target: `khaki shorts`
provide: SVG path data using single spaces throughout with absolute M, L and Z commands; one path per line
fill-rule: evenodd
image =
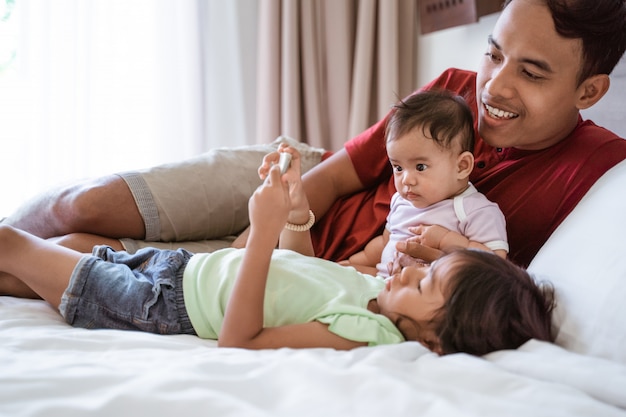
M 215 149 L 197 157 L 176 163 L 162 165 L 144 170 L 125 172 L 119 174 L 128 184 L 145 224 L 146 236 L 144 241 L 122 239 L 121 243 L 131 254 L 143 247 L 155 247 L 173 249 L 183 247 L 192 252 L 210 252 L 228 246 L 248 225 L 248 199 L 261 183 L 257 170 L 266 154 L 276 150 L 280 143 L 288 143 L 301 153 L 303 174 L 320 162 L 325 150 L 307 145 L 286 137 L 280 137 L 270 144 Z

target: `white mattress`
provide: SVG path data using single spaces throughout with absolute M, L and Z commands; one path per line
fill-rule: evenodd
M 342 415 L 499 416 L 626 416 L 626 390 L 626 366 L 605 360 L 568 352 L 554 345 L 532 341 L 515 351 L 496 352 L 483 359 L 462 354 L 439 357 L 415 343 L 411 343 L 341 352 L 325 349 L 258 351 L 216 348 L 215 343 L 190 336 L 161 336 L 135 332 L 75 329 L 64 323 L 55 311 L 43 302 L 0 297 L 0 415 L 5 416 L 203 416 L 217 415 L 326 416 Z
M 78 329 L 68 326 L 46 302 L 0 297 L 0 416 L 58 416 L 149 417 L 238 416 L 445 416 L 516 417 L 561 416 L 626 417 L 626 248 L 626 193 L 626 160 L 602 177 L 541 250 L 528 269 L 538 278 L 551 280 L 557 291 L 555 322 L 557 345 L 532 340 L 517 350 L 496 352 L 481 358 L 460 354 L 438 357 L 416 343 L 357 349 L 347 353 L 321 349 L 255 351 L 217 348 L 215 343 L 190 336 L 161 336 L 135 332 Z

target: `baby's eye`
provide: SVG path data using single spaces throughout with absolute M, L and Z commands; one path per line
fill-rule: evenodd
M 428 166 L 425 164 L 417 164 L 416 167 L 417 171 L 421 172 L 426 170 Z
M 394 165 L 393 167 L 393 171 L 396 172 L 402 172 L 402 167 L 398 165 Z

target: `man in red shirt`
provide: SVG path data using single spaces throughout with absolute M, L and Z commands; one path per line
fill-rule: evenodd
M 472 183 L 491 200 L 496 202 L 505 215 L 510 246 L 510 259 L 526 267 L 552 233 L 600 176 L 626 157 L 626 141 L 613 133 L 582 119 L 578 111 L 597 103 L 609 87 L 608 75 L 622 56 L 626 43 L 626 4 L 622 1 L 579 1 L 580 8 L 571 7 L 571 2 L 548 2 L 536 0 L 515 0 L 507 2 L 488 42 L 488 47 L 477 74 L 451 68 L 424 88 L 447 88 L 467 97 L 477 118 L 477 142 Z M 393 189 L 390 167 L 384 157 L 384 119 L 346 144 L 345 148 L 306 175 L 305 184 L 314 212 L 327 214 L 318 222 L 314 240 L 317 255 L 332 259 L 345 258 L 377 232 L 384 223 Z M 604 35 L 590 33 L 597 27 L 605 30 Z M 584 27 L 574 22 L 590 24 Z
M 452 68 L 423 88 L 448 88 L 466 97 L 476 116 L 477 145 L 475 151 L 476 165 L 470 181 L 499 206 L 506 216 L 512 261 L 526 266 L 550 235 L 600 176 L 626 157 L 626 141 L 589 121 L 582 121 L 579 111 L 595 104 L 609 88 L 609 74 L 626 50 L 626 3 L 621 0 L 508 0 L 495 26 L 477 74 Z M 85 232 L 107 237 L 98 239 L 81 235 L 65 244 L 87 247 L 95 243 L 105 243 L 122 250 L 120 238 L 144 239 L 150 230 L 149 240 L 175 240 L 174 246 L 184 246 L 177 241 L 215 238 L 205 232 L 199 215 L 218 216 L 220 210 L 215 209 L 216 200 L 206 192 L 207 207 L 197 207 L 194 215 L 178 218 L 180 214 L 163 211 L 164 194 L 187 212 L 185 189 L 201 193 L 207 180 L 187 174 L 183 182 L 171 180 L 174 173 L 181 177 L 181 163 L 153 169 L 152 174 L 159 175 L 159 190 L 148 187 L 148 193 L 139 194 L 132 184 L 118 176 L 110 176 L 41 196 L 28 203 L 5 222 L 42 237 L 50 237 Z M 391 168 L 386 157 L 384 136 L 385 118 L 350 141 L 340 150 L 306 173 L 303 181 L 312 209 L 318 220 L 312 231 L 316 256 L 338 261 L 357 251 L 382 230 L 394 189 Z M 184 164 L 187 173 L 192 165 L 198 174 L 207 170 L 211 161 L 200 157 Z M 178 234 L 164 238 L 159 229 L 159 219 L 169 221 Z M 232 175 L 241 177 L 241 167 L 233 166 Z M 248 212 L 240 207 L 227 210 Z

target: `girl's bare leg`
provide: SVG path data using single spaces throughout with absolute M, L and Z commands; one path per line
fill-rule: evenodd
M 9 274 L 0 271 L 0 296 L 11 296 L 20 298 L 39 299 L 42 298 L 29 287 L 19 279 Z
M 94 246 L 99 245 L 107 245 L 116 250 L 122 250 L 124 249 L 119 240 L 93 235 L 81 233 L 76 233 L 60 237 L 47 239 L 50 242 L 84 253 L 91 253 Z M 13 276 L 4 272 L 0 272 L 0 295 L 6 295 L 21 298 L 25 298 L 40 299 L 41 297 L 29 287 L 24 282 Z
M 63 293 L 67 287 L 74 268 L 83 255 L 79 252 L 69 249 L 41 239 L 12 227 L 0 225 L 0 271 L 19 279 L 29 288 L 56 308 L 59 306 Z M 7 276 L 2 276 L 0 279 L 4 280 Z

